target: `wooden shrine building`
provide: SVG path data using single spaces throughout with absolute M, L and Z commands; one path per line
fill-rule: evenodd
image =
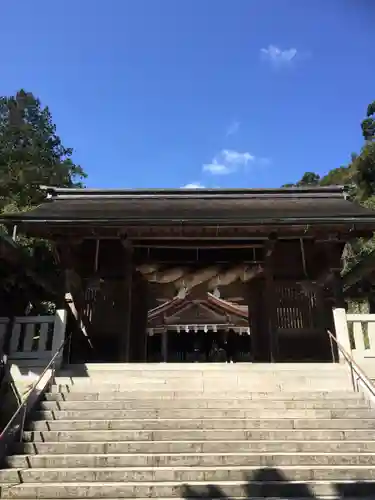
M 213 343 L 219 349 L 226 340 L 230 332 L 235 338 L 237 361 L 251 361 L 250 329 L 248 322 L 248 307 L 221 299 L 208 292 L 200 297 L 191 299 L 187 295 L 184 299 L 176 296 L 148 312 L 147 341 L 146 347 L 147 351 L 146 360 L 151 361 L 181 361 L 185 360 L 198 361 L 210 361 L 218 358 L 213 351 Z
M 332 327 L 332 309 L 342 305 L 341 256 L 346 241 L 359 237 L 371 237 L 375 228 L 375 212 L 348 201 L 343 188 L 336 187 L 267 189 L 161 190 L 103 190 L 47 188 L 45 202 L 30 212 L 3 216 L 3 221 L 17 225 L 17 231 L 51 240 L 55 244 L 56 255 L 65 271 L 65 292 L 73 301 L 96 351 L 93 356 L 96 361 L 145 361 L 147 354 L 147 334 L 149 326 L 149 311 L 175 298 L 187 301 L 205 300 L 208 293 L 229 303 L 235 298 L 239 306 L 248 306 L 252 360 L 256 362 L 317 360 L 332 360 L 332 355 L 326 330 Z M 73 361 L 83 361 L 88 358 L 77 341 L 71 347 Z

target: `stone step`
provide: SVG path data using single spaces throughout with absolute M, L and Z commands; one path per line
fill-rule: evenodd
M 184 430 L 193 429 L 215 429 L 222 430 L 227 429 L 231 430 L 238 429 L 345 429 L 371 429 L 375 431 L 375 418 L 367 419 L 362 418 L 320 419 L 316 418 L 306 419 L 280 418 L 275 417 L 270 419 L 258 419 L 254 418 L 246 419 L 242 419 L 238 418 L 234 419 L 211 419 L 207 418 L 201 419 L 197 418 L 187 419 L 180 418 L 174 419 L 146 419 L 88 420 L 54 420 L 31 422 L 27 427 L 28 430 L 44 431 L 90 431 L 95 430 L 99 431 L 112 430 L 137 430 L 141 431 L 146 430 L 159 430 L 180 429 Z
M 218 498 L 220 500 L 227 500 L 227 497 L 223 496 L 210 496 L 212 495 L 206 496 L 180 497 L 173 497 L 176 498 L 189 498 L 189 500 L 202 500 L 202 498 L 210 499 L 214 498 Z M 247 499 L 248 500 L 264 500 L 265 497 L 256 497 L 252 496 L 250 497 L 246 496 L 244 497 L 232 496 L 231 500 Z M 345 497 L 345 500 L 373 500 L 373 497 L 370 497 L 366 494 L 365 496 Z M 322 500 L 342 500 L 341 497 L 330 495 L 325 495 L 318 497 Z M 301 497 L 300 495 L 294 496 L 288 495 L 288 499 L 299 500 L 311 500 L 311 496 L 305 497 L 307 496 Z M 286 497 L 280 497 L 279 495 L 276 497 L 267 495 L 267 500 L 282 500 Z M 136 497 L 140 500 L 147 500 L 153 497 L 144 498 Z M 163 497 L 163 500 L 172 500 L 172 497 Z M 208 485 L 207 488 L 208 490 L 216 487 L 212 485 Z M 0 492 L 0 498 L 11 498 L 9 497 L 2 497 Z M 110 500 L 118 500 L 118 498 L 114 499 L 107 499 Z M 8 488 L 5 486 L 4 491 Z M 74 498 L 71 500 L 79 500 Z M 44 499 L 47 500 L 53 500 L 51 499 Z
M 71 383 L 76 381 L 84 383 L 92 381 L 103 383 L 103 381 L 112 380 L 116 379 L 120 382 L 134 381 L 135 382 L 144 380 L 165 381 L 200 380 L 204 379 L 209 380 L 233 380 L 237 378 L 248 379 L 256 378 L 258 379 L 291 378 L 293 377 L 297 379 L 306 377 L 315 378 L 322 378 L 326 377 L 335 378 L 344 377 L 348 372 L 344 370 L 321 371 L 305 370 L 291 370 L 263 372 L 256 369 L 242 371 L 235 368 L 226 369 L 224 364 L 222 369 L 215 372 L 203 371 L 190 372 L 188 371 L 183 371 L 171 373 L 158 371 L 150 372 L 112 372 L 104 371 L 93 375 L 83 376 L 76 374 L 68 375 L 60 373 L 56 376 L 57 383 Z
M 88 370 L 84 367 L 77 370 L 73 369 L 61 369 L 56 377 L 57 383 L 94 383 L 104 384 L 109 382 L 126 383 L 127 381 L 152 380 L 176 381 L 209 379 L 214 380 L 230 380 L 237 377 L 245 379 L 256 378 L 268 379 L 298 377 L 319 378 L 347 378 L 348 374 L 347 366 L 338 364 L 326 363 L 303 365 L 282 363 L 273 365 L 268 364 L 236 363 L 231 364 L 223 363 L 210 364 L 194 363 L 186 363 L 180 365 L 173 363 L 153 365 L 149 364 L 141 366 L 130 364 L 126 366 L 111 366 L 109 370 L 99 365 L 96 370 L 90 369 Z
M 178 453 L 172 454 L 113 454 L 81 455 L 77 454 L 67 455 L 15 455 L 7 458 L 7 467 L 23 469 L 35 468 L 39 469 L 54 468 L 77 468 L 156 467 L 193 467 L 252 466 L 264 467 L 277 466 L 342 466 L 351 465 L 375 467 L 375 455 L 371 453 L 301 453 L 277 453 L 273 452 L 251 453 L 236 453 L 221 454 L 198 453 L 182 454 Z
M 64 390 L 65 391 L 46 393 L 46 400 L 53 401 L 64 401 L 68 400 L 85 401 L 137 400 L 136 401 L 152 400 L 156 402 L 161 399 L 176 399 L 186 401 L 227 400 L 234 400 L 238 398 L 252 401 L 256 404 L 261 405 L 266 405 L 268 401 L 294 401 L 304 402 L 315 401 L 318 403 L 323 403 L 329 401 L 353 404 L 359 401 L 364 402 L 364 398 L 360 394 L 352 392 L 344 393 L 312 393 L 305 397 L 299 393 L 275 393 L 258 394 L 251 392 L 219 392 L 208 395 L 201 392 L 195 393 L 172 391 L 171 393 L 154 391 L 141 393 L 137 393 L 133 391 L 114 390 L 105 392 L 70 391 Z
M 342 481 L 312 481 L 304 482 L 300 481 L 290 482 L 276 470 L 258 470 L 254 479 L 235 481 L 216 482 L 212 485 L 202 481 L 192 481 L 187 484 L 183 482 L 109 482 L 105 483 L 96 481 L 90 483 L 86 482 L 66 483 L 33 483 L 9 486 L 4 486 L 1 491 L 0 498 L 45 499 L 51 499 L 61 498 L 73 500 L 80 498 L 104 498 L 111 500 L 126 498 L 136 498 L 140 499 L 157 498 L 169 499 L 176 498 L 203 499 L 215 498 L 228 499 L 245 498 L 249 500 L 291 498 L 303 500 L 314 498 L 324 498 L 332 500 L 338 500 L 343 498 L 347 500 L 374 499 L 375 491 L 375 482 L 371 480 L 358 483 L 354 480 Z
M 263 392 L 276 392 L 278 391 L 289 392 L 293 391 L 298 392 L 334 391 L 339 387 L 349 392 L 352 388 L 348 374 L 347 377 L 300 377 L 290 376 L 290 378 L 280 377 L 275 377 L 271 379 L 265 379 L 261 377 L 256 378 L 252 377 L 244 380 L 230 380 L 226 379 L 208 380 L 189 380 L 161 381 L 145 379 L 137 383 L 129 381 L 117 382 L 112 378 L 112 388 L 114 386 L 125 391 L 140 391 L 150 392 L 150 390 L 163 392 L 180 391 L 182 381 L 184 388 L 184 392 L 218 392 L 218 385 L 225 392 L 237 391 L 248 392 L 256 390 Z M 79 389 L 82 393 L 85 389 L 91 390 L 93 387 L 101 392 L 108 391 L 107 384 L 100 385 L 92 383 L 76 383 L 73 382 L 74 391 Z M 59 388 L 63 388 L 61 383 Z
M 222 372 L 223 368 L 234 371 L 244 370 L 249 371 L 257 370 L 262 372 L 303 371 L 307 371 L 316 372 L 316 370 L 323 371 L 334 371 L 341 370 L 345 371 L 345 365 L 330 362 L 326 363 L 319 362 L 315 363 L 302 362 L 300 363 L 293 362 L 289 363 L 240 363 L 228 364 L 219 362 L 215 363 L 148 363 L 72 363 L 60 369 L 59 374 L 65 374 L 76 373 L 82 376 L 96 372 L 100 373 L 107 372 L 113 373 L 126 371 L 130 373 L 147 372 L 165 372 L 171 374 L 181 371 L 186 372 L 206 371 L 213 372 L 217 371 Z
M 248 365 L 241 363 L 220 363 L 213 369 L 203 368 L 195 363 L 194 364 L 198 367 L 193 369 L 176 369 L 172 371 L 163 369 L 145 370 L 131 370 L 127 369 L 119 370 L 102 370 L 95 372 L 81 373 L 72 371 L 60 370 L 57 375 L 58 380 L 62 379 L 90 380 L 107 380 L 111 378 L 128 379 L 132 380 L 143 377 L 156 379 L 171 380 L 186 378 L 192 379 L 205 377 L 210 378 L 229 378 L 237 376 L 242 377 L 273 377 L 278 375 L 282 377 L 288 377 L 293 375 L 297 377 L 307 375 L 316 377 L 333 376 L 337 377 L 348 373 L 346 366 L 335 366 L 329 365 L 329 368 L 322 369 L 322 364 L 315 368 L 295 368 L 285 367 L 284 370 L 261 367 L 261 365 Z
M 255 466 L 222 466 L 206 467 L 202 466 L 194 467 L 169 467 L 142 467 L 70 468 L 66 469 L 58 468 L 39 469 L 35 468 L 25 469 L 10 469 L 0 470 L 0 483 L 9 483 L 13 484 L 24 483 L 51 483 L 98 482 L 144 482 L 177 481 L 181 482 L 200 481 L 212 482 L 221 481 L 242 481 L 246 478 L 251 477 L 259 470 L 259 464 Z M 278 466 L 278 471 L 290 481 L 353 480 L 359 481 L 375 479 L 375 467 L 370 465 L 360 466 L 354 465 L 336 466 L 332 465 L 326 466 L 309 465 L 305 466 Z
M 270 409 L 266 410 L 258 409 L 198 409 L 170 409 L 158 410 L 154 409 L 144 410 L 105 410 L 99 411 L 95 410 L 67 411 L 63 410 L 49 411 L 34 411 L 31 418 L 37 423 L 42 420 L 50 421 L 75 420 L 90 420 L 145 419 L 164 419 L 168 418 L 175 419 L 182 418 L 189 419 L 196 418 L 219 419 L 226 418 L 251 419 L 290 418 L 295 419 L 300 418 L 304 419 L 309 418 L 337 419 L 348 418 L 373 418 L 374 414 L 370 408 L 336 409 Z
M 306 403 L 302 401 L 294 401 L 286 400 L 278 402 L 276 399 L 274 407 L 272 398 L 263 404 L 262 402 L 248 399 L 226 399 L 210 399 L 194 400 L 178 400 L 168 399 L 164 400 L 144 399 L 137 400 L 81 401 L 76 400 L 60 401 L 42 401 L 39 406 L 39 410 L 49 410 L 54 411 L 58 410 L 77 411 L 81 410 L 86 411 L 90 410 L 105 411 L 139 409 L 189 409 L 200 408 L 223 409 L 231 409 L 274 408 L 279 409 L 282 405 L 285 408 L 304 408 Z M 345 407 L 343 402 L 334 402 L 331 404 L 337 404 L 339 408 Z M 312 405 L 315 401 L 320 406 L 323 404 L 317 400 L 310 400 Z M 328 407 L 335 408 L 333 406 L 328 405 L 329 401 L 327 398 L 326 402 Z M 363 407 L 367 404 L 363 402 Z
M 260 390 L 258 385 L 255 391 L 250 389 L 237 391 L 233 394 L 233 391 L 222 391 L 216 386 L 216 391 L 212 391 L 213 396 L 218 396 L 222 394 L 227 398 L 234 398 L 237 394 L 250 397 L 253 399 L 266 399 L 271 394 L 279 399 L 301 399 L 328 398 L 343 399 L 358 398 L 361 393 L 354 392 L 352 388 L 348 389 L 334 390 L 326 390 L 308 391 L 306 395 L 294 390 L 284 391 L 281 395 L 279 391 L 272 392 Z M 103 385 L 98 384 L 82 385 L 55 385 L 51 387 L 51 393 L 62 392 L 66 392 L 70 393 L 79 392 L 85 394 L 93 394 L 115 392 L 121 392 L 131 394 L 136 396 L 133 391 L 128 391 L 124 390 L 121 384 L 108 383 Z M 203 397 L 208 397 L 203 395 L 201 391 L 186 391 L 180 387 L 174 394 L 184 398 L 195 398 L 195 395 Z M 161 396 L 167 396 L 166 391 L 160 391 L 155 388 L 148 391 L 155 399 Z M 140 396 L 147 396 L 147 391 L 140 391 Z
M 362 395 L 353 392 L 347 367 L 335 364 L 285 364 L 281 365 L 223 364 L 197 364 L 113 365 L 89 364 L 69 367 L 60 373 L 55 385 L 27 424 L 23 443 L 17 443 L 7 462 L 8 469 L 0 471 L 0 498 L 62 498 L 66 499 L 91 498 L 227 498 L 294 498 L 367 496 L 375 499 L 375 415 Z
M 270 441 L 258 440 L 192 441 L 137 441 L 91 442 L 52 442 L 46 442 L 36 441 L 28 443 L 15 443 L 14 452 L 19 454 L 24 453 L 28 454 L 47 455 L 65 454 L 70 455 L 76 454 L 91 455 L 138 453 L 144 454 L 151 453 L 171 454 L 176 453 L 182 454 L 187 453 L 209 453 L 213 454 L 242 452 L 265 453 L 346 453 L 350 454 L 361 453 L 375 453 L 375 441 L 370 441 L 366 439 L 362 441 L 356 440 L 351 441 L 342 439 L 337 441 L 309 441 L 305 440 L 297 441 L 290 440 Z
M 101 442 L 126 441 L 187 441 L 206 440 L 211 441 L 258 440 L 290 440 L 295 441 L 304 440 L 322 440 L 326 441 L 333 440 L 375 440 L 375 429 L 328 429 L 316 428 L 314 429 L 254 429 L 250 430 L 240 429 L 229 429 L 217 430 L 209 429 L 147 430 L 110 430 L 96 431 L 94 435 L 92 431 L 25 431 L 24 436 L 25 442 L 42 441 L 90 442 L 94 439 Z

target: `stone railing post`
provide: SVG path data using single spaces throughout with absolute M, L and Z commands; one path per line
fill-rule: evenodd
M 52 356 L 59 349 L 64 340 L 65 336 L 66 327 L 67 319 L 67 311 L 64 309 L 58 309 L 55 314 L 55 318 L 53 331 L 52 352 Z M 62 351 L 56 361 L 56 365 L 59 366 L 62 360 L 63 353 Z
M 349 354 L 351 354 L 351 347 L 349 333 L 347 318 L 346 312 L 345 308 L 333 308 L 334 327 L 335 326 L 336 339 L 345 350 Z M 339 358 L 340 362 L 344 362 L 344 358 L 342 354 L 339 349 L 338 355 L 339 353 Z

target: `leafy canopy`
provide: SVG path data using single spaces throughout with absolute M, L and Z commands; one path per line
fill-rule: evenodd
M 39 185 L 52 185 L 62 187 L 79 187 L 86 175 L 80 166 L 75 164 L 72 160 L 73 149 L 65 147 L 56 132 L 56 128 L 48 107 L 42 107 L 40 100 L 31 93 L 21 90 L 15 96 L 5 97 L 0 97 L 0 210 L 20 210 L 34 206 L 42 201 L 43 196 L 39 189 Z
M 309 185 L 313 186 L 342 185 L 350 185 L 353 189 L 353 197 L 359 201 L 364 202 L 375 195 L 375 101 L 368 106 L 366 117 L 361 124 L 362 133 L 364 140 L 364 144 L 359 154 L 351 153 L 351 161 L 346 165 L 330 170 L 327 174 L 322 177 L 318 174 L 313 172 L 306 172 L 298 182 L 284 185 L 284 187 L 296 187 Z
M 62 187 L 81 187 L 86 174 L 80 166 L 75 164 L 72 159 L 73 150 L 64 146 L 57 132 L 48 107 L 43 107 L 40 101 L 32 93 L 21 90 L 14 96 L 0 96 L 0 212 L 11 212 L 27 210 L 37 205 L 43 200 L 44 196 L 40 189 L 40 185 L 48 185 Z M 34 274 L 41 277 L 44 281 L 53 282 L 60 272 L 49 243 L 39 239 L 20 236 L 16 241 L 23 247 L 24 261 L 21 267 L 25 269 L 32 265 Z M 0 295 L 10 289 L 16 313 L 20 314 L 30 302 L 36 303 L 47 298 L 31 292 L 29 280 L 21 273 L 15 273 L 7 265 L 0 273 L 1 282 Z M 25 287 L 30 291 L 24 294 Z
M 375 101 L 368 105 L 365 119 L 361 122 L 361 129 L 364 143 L 359 154 L 352 153 L 350 162 L 346 165 L 330 170 L 327 174 L 322 177 L 315 173 L 311 172 L 306 172 L 299 181 L 293 184 L 287 184 L 283 187 L 304 186 L 309 185 L 314 186 L 319 185 L 323 186 L 332 185 L 346 185 L 350 187 L 349 193 L 353 199 L 370 208 L 375 209 Z M 350 269 L 354 265 L 363 257 L 369 253 L 375 251 L 375 237 L 367 241 L 360 239 L 351 243 L 346 250 L 347 257 L 345 263 L 346 269 Z

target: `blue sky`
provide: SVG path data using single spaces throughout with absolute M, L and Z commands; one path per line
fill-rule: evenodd
M 0 94 L 11 95 L 21 87 L 32 92 L 50 107 L 59 133 L 65 145 L 74 148 L 74 160 L 88 172 L 88 187 L 181 187 L 191 183 L 209 187 L 276 187 L 299 178 L 306 171 L 324 173 L 347 162 L 352 151 L 358 151 L 361 145 L 360 123 L 369 102 L 375 100 L 374 29 L 375 3 L 370 0 L 21 0 L 2 0 L 0 40 L 2 55 Z

